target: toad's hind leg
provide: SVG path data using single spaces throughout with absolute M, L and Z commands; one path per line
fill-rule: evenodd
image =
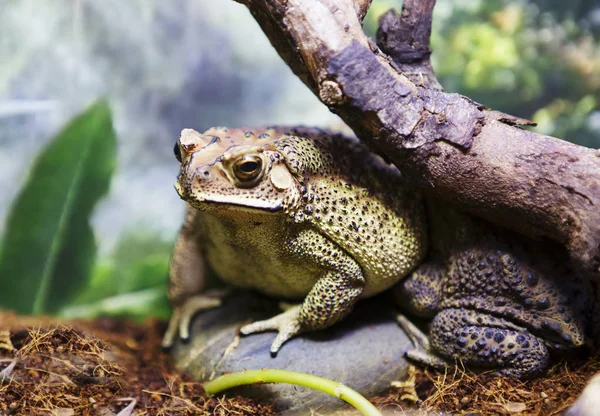
M 544 342 L 526 330 L 497 317 L 463 309 L 445 309 L 436 315 L 431 325 L 430 332 L 431 348 L 443 357 L 450 359 L 460 359 L 467 365 L 486 368 L 498 368 L 499 374 L 520 378 L 530 378 L 545 370 L 549 360 L 549 352 Z
M 207 266 L 202 250 L 203 241 L 199 219 L 199 212 L 190 207 L 187 211 L 186 218 L 176 241 L 170 266 L 168 297 L 173 307 L 173 312 L 171 316 L 167 330 L 164 335 L 162 343 L 163 348 L 170 348 L 178 337 L 185 341 L 189 340 L 189 326 L 194 315 L 200 311 L 217 307 L 221 305 L 222 298 L 227 295 L 227 290 L 204 292 L 206 281 Z
M 393 291 L 396 302 L 399 307 L 407 311 L 411 314 L 423 318 L 433 318 L 438 310 L 442 297 L 442 287 L 446 271 L 445 267 L 440 261 L 427 261 L 416 268 L 413 272 L 394 287 Z

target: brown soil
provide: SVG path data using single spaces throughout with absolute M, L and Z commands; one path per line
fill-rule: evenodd
M 271 407 L 242 397 L 205 397 L 202 386 L 176 370 L 168 356 L 160 349 L 160 339 L 165 326 L 153 319 L 139 325 L 119 319 L 102 319 L 91 322 L 58 322 L 52 319 L 23 318 L 7 313 L 0 313 L 0 366 L 1 371 L 16 358 L 16 365 L 12 374 L 0 383 L 0 415 L 114 415 L 136 400 L 134 415 L 183 415 L 187 414 L 250 415 L 266 415 L 275 414 Z M 412 378 L 383 396 L 372 401 L 387 414 L 409 409 L 457 414 L 515 415 L 557 415 L 573 402 L 591 376 L 600 371 L 600 362 L 597 358 L 592 360 L 573 359 L 556 364 L 545 378 L 527 381 L 491 377 L 485 374 L 474 375 L 459 368 L 443 373 L 413 369 Z
M 204 397 L 202 386 L 176 370 L 168 355 L 161 350 L 160 341 L 164 326 L 156 321 L 150 320 L 141 325 L 122 320 L 102 319 L 91 322 L 59 322 L 48 319 L 19 318 L 10 314 L 0 313 L 1 327 L 9 330 L 0 331 L 0 359 L 17 358 L 17 364 L 10 377 L 0 384 L 0 415 L 114 415 L 136 400 L 134 415 L 195 415 L 199 414 L 236 415 L 265 415 L 274 414 L 270 407 L 242 397 L 225 398 L 221 397 L 210 398 Z M 8 360 L 1 363 L 0 370 L 10 364 Z
M 398 409 L 408 410 L 416 405 L 426 414 L 491 415 L 559 415 L 575 401 L 591 377 L 600 371 L 600 357 L 565 359 L 552 367 L 544 377 L 522 381 L 504 377 L 494 377 L 489 373 L 475 374 L 459 367 L 448 370 L 444 373 L 412 368 L 410 372 L 414 381 L 407 386 L 393 389 L 388 395 L 371 400 L 380 408 L 389 410 Z

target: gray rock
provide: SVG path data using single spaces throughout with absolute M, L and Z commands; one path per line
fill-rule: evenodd
M 238 372 L 249 369 L 284 369 L 312 374 L 340 382 L 358 391 L 368 398 L 387 391 L 391 381 L 405 378 L 407 367 L 403 353 L 413 345 L 394 321 L 395 309 L 391 296 L 383 295 L 360 302 L 352 313 L 337 325 L 327 330 L 301 335 L 285 343 L 276 356 L 271 356 L 269 349 L 275 335 L 271 332 L 238 337 L 238 330 L 243 324 L 259 319 L 265 319 L 278 313 L 277 302 L 256 294 L 236 293 L 228 297 L 221 308 L 200 313 L 193 321 L 191 342 L 184 344 L 180 342 L 174 346 L 172 353 L 178 367 L 200 381 L 212 379 L 224 373 Z M 317 409 L 321 412 L 350 408 L 345 402 L 320 392 L 297 386 L 282 384 L 265 384 L 248 386 L 230 390 L 228 394 L 239 394 L 272 404 L 283 414 L 306 414 L 311 409 Z

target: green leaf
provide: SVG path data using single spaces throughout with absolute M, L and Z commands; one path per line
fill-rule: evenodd
M 0 256 L 0 279 L 2 286 L 0 293 L 0 308 L 13 309 L 21 313 L 44 313 L 56 311 L 87 283 L 96 253 L 95 239 L 89 223 L 89 217 L 99 199 L 107 192 L 115 165 L 116 139 L 111 120 L 110 110 L 106 102 L 99 101 L 69 123 L 37 158 L 21 192 L 14 202 L 8 217 L 7 227 Z
M 152 230 L 149 225 L 137 224 L 134 229 L 127 230 L 121 234 L 119 242 L 110 256 L 102 258 L 97 258 L 88 284 L 66 308 L 74 305 L 91 304 L 106 298 L 138 291 L 149 288 L 161 286 L 166 294 L 170 255 L 173 243 L 165 240 L 161 234 Z M 150 305 L 147 314 L 151 315 L 154 306 Z M 94 311 L 103 312 L 94 307 Z

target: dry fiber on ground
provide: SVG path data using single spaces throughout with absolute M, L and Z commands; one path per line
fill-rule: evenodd
M 275 413 L 271 407 L 242 397 L 205 397 L 200 384 L 179 373 L 159 344 L 164 325 L 152 320 L 140 325 L 118 319 L 103 319 L 91 322 L 60 322 L 19 317 L 5 313 L 0 315 L 3 330 L 0 334 L 0 371 L 16 360 L 14 371 L 0 384 L 0 415 L 36 414 L 59 415 L 109 415 L 117 413 L 135 401 L 135 415 L 233 414 L 238 415 L 267 415 Z M 441 373 L 417 369 L 411 372 L 411 378 L 385 395 L 374 399 L 374 403 L 386 413 L 400 414 L 404 411 L 418 408 L 423 412 L 447 412 L 455 414 L 524 415 L 547 415 L 558 414 L 573 402 L 592 375 L 600 371 L 600 361 L 597 357 L 587 360 L 580 358 L 563 360 L 554 366 L 545 378 L 523 381 L 472 374 L 460 368 Z

